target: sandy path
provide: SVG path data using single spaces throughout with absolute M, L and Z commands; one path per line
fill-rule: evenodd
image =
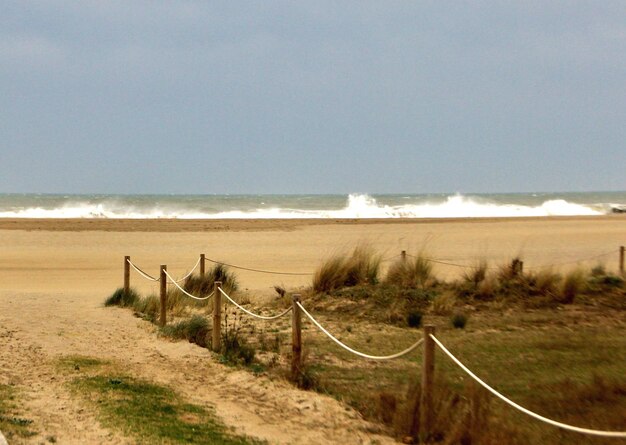
M 274 381 L 217 364 L 209 351 L 185 342 L 172 342 L 157 338 L 151 325 L 132 316 L 131 311 L 115 308 L 105 308 L 81 294 L 5 294 L 0 294 L 0 337 L 3 341 L 0 351 L 2 383 L 14 383 L 25 395 L 26 417 L 34 420 L 33 428 L 41 433 L 22 443 L 41 443 L 49 436 L 54 436 L 59 443 L 70 444 L 91 443 L 128 443 L 132 441 L 99 426 L 92 413 L 81 401 L 73 399 L 55 367 L 56 359 L 69 354 L 86 355 L 115 361 L 132 374 L 173 387 L 190 401 L 214 408 L 224 423 L 238 432 L 264 439 L 277 444 L 322 444 L 371 443 L 372 438 L 382 443 L 394 443 L 391 439 L 371 434 L 372 426 L 334 400 L 311 392 L 298 391 L 286 382 Z

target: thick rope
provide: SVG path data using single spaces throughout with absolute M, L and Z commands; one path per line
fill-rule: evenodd
M 253 313 L 248 310 L 244 308 L 235 301 L 223 291 L 221 287 L 218 288 L 222 295 L 224 295 L 231 303 L 244 312 L 254 317 L 265 320 L 271 320 L 279 318 L 285 315 L 291 311 L 292 307 L 281 313 L 273 316 L 265 316 Z
M 131 259 L 127 259 L 127 262 L 141 275 L 145 278 L 152 281 L 159 281 L 159 279 L 151 276 L 143 271 L 138 267 L 132 263 L 133 262 L 129 260 Z
M 192 274 L 198 266 L 200 264 L 201 258 L 199 257 L 196 263 L 189 273 L 183 277 L 173 281 L 176 283 L 179 283 L 185 280 L 190 276 L 192 275 Z
M 340 346 L 350 352 L 361 357 L 374 360 L 388 360 L 398 358 L 409 353 L 419 346 L 423 342 L 423 338 L 418 340 L 418 341 L 404 350 L 395 354 L 390 355 L 386 356 L 375 356 L 366 354 L 353 349 L 346 345 L 336 338 L 331 334 L 316 320 L 306 310 L 298 301 L 297 304 L 303 312 L 318 328 L 332 340 Z
M 174 284 L 179 290 L 189 297 L 194 299 L 197 300 L 207 300 L 213 296 L 214 292 L 212 293 L 206 297 L 198 297 L 193 295 L 189 293 L 178 284 L 169 274 L 166 270 L 163 270 L 164 274 L 169 278 L 170 282 Z
M 230 264 L 217 261 L 207 258 L 205 260 L 213 263 L 222 265 L 238 269 L 244 270 L 261 273 L 280 275 L 308 276 L 312 276 L 314 273 L 305 273 L 285 272 L 281 272 L 271 271 L 256 269 L 248 268 Z
M 441 348 L 443 352 L 463 370 L 486 389 L 499 398 L 508 404 L 522 412 L 534 418 L 554 426 L 567 430 L 585 434 L 605 437 L 626 438 L 626 432 L 606 431 L 583 428 L 578 427 L 552 420 L 542 416 L 527 409 L 510 400 L 485 383 L 464 365 L 449 351 L 445 347 L 434 335 L 430 334 L 430 336 L 435 343 Z

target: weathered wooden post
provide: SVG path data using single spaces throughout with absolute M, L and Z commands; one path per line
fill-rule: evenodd
M 125 256 L 124 259 L 124 294 L 128 295 L 130 291 L 130 256 Z
M 212 345 L 213 351 L 217 352 L 220 350 L 221 330 L 221 294 L 220 290 L 222 283 L 219 281 L 214 281 L 214 290 L 213 299 L 214 303 L 213 318 Z
M 161 265 L 160 268 L 160 326 L 166 326 L 166 317 L 167 295 L 167 286 L 166 275 L 167 265 Z
M 205 254 L 203 253 L 201 254 L 200 255 L 200 277 L 203 278 L 205 274 Z
M 625 273 L 624 267 L 625 255 L 625 246 L 620 246 L 620 251 L 619 268 L 621 275 L 624 275 Z
M 407 256 L 406 250 L 402 250 L 401 253 L 401 258 L 403 262 L 406 262 Z
M 422 371 L 420 409 L 420 435 L 423 443 L 428 441 L 433 431 L 433 422 L 434 418 L 433 407 L 433 383 L 434 379 L 435 351 L 435 344 L 430 335 L 435 333 L 435 327 L 432 325 L 424 325 L 424 349 Z
M 292 350 L 291 375 L 293 380 L 297 380 L 302 370 L 302 346 L 301 323 L 301 310 L 298 304 L 300 301 L 300 294 L 294 294 L 292 297 Z

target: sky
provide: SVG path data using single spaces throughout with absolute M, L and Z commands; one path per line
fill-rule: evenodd
M 620 1 L 325 1 L 288 1 L 226 2 L 204 1 L 0 0 L 0 193 L 321 193 L 473 193 L 626 190 L 626 2 Z

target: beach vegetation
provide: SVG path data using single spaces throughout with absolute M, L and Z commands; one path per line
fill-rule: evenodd
M 17 442 L 21 439 L 25 439 L 34 436 L 38 434 L 33 420 L 26 417 L 21 407 L 20 394 L 19 390 L 15 386 L 4 384 L 0 384 L 0 430 L 10 443 Z
M 181 320 L 171 324 L 161 327 L 160 331 L 162 335 L 175 339 L 184 339 L 201 347 L 207 347 L 210 341 L 211 328 L 208 319 L 204 316 L 196 314 L 190 318 Z
M 432 301 L 432 313 L 436 315 L 450 315 L 454 309 L 457 305 L 458 301 L 455 295 L 452 293 L 446 292 L 448 293 L 442 293 L 436 296 Z
M 203 275 L 191 275 L 184 280 L 181 286 L 187 293 L 199 298 L 204 298 L 210 295 L 214 292 L 214 282 L 222 282 L 221 288 L 226 292 L 230 294 L 236 292 L 239 287 L 236 275 L 226 266 L 218 262 Z M 212 311 L 212 304 L 210 304 L 211 299 L 199 300 L 193 299 L 184 293 L 176 286 L 172 286 L 168 289 L 167 296 L 167 311 L 175 316 L 183 316 L 189 313 L 190 310 L 197 308 L 206 308 L 209 312 Z
M 182 285 L 183 289 L 193 295 L 200 297 L 204 297 L 210 295 L 214 290 L 214 282 L 221 282 L 222 289 L 229 294 L 238 290 L 239 286 L 237 277 L 235 273 L 231 271 L 229 267 L 221 263 L 217 263 L 212 267 L 206 271 L 204 275 L 194 274 L 186 278 Z M 206 303 L 201 303 L 205 305 Z
M 420 252 L 419 254 L 406 259 L 404 258 L 397 259 L 388 269 L 385 282 L 389 284 L 394 284 L 402 287 L 426 289 L 434 284 L 433 277 L 433 265 L 424 252 Z
M 452 314 L 451 319 L 451 323 L 454 328 L 459 329 L 464 329 L 466 325 L 468 320 L 468 316 L 465 313 L 461 312 L 456 312 Z
M 72 373 L 71 387 L 75 393 L 79 395 L 96 410 L 97 416 L 105 427 L 117 430 L 141 443 L 166 443 L 242 445 L 260 442 L 231 434 L 223 425 L 218 422 L 213 412 L 202 406 L 187 402 L 170 388 L 141 379 L 120 371 L 114 367 L 108 366 L 101 369 L 79 369 Z
M 104 305 L 107 306 L 132 307 L 133 305 L 139 297 L 139 294 L 135 290 L 131 288 L 128 292 L 125 292 L 124 288 L 119 288 L 114 291 L 114 293 L 106 299 Z
M 238 311 L 231 314 L 227 311 L 224 311 L 223 323 L 221 331 L 220 358 L 222 363 L 238 366 L 249 366 L 254 364 L 256 352 L 256 348 L 249 344 L 246 337 L 243 332 L 243 325 L 241 321 L 241 317 Z
M 295 374 L 289 376 L 290 380 L 300 389 L 324 392 L 324 387 L 320 379 L 320 374 L 317 370 L 317 366 L 309 362 L 308 355 L 305 351 L 302 356 L 302 361 L 300 369 Z
M 558 303 L 569 304 L 573 303 L 576 297 L 582 292 L 586 285 L 585 275 L 583 271 L 579 269 L 577 269 L 567 273 L 564 278 L 561 287 L 560 292 L 557 298 Z
M 360 244 L 354 249 L 350 255 L 337 254 L 326 260 L 318 267 L 314 274 L 312 287 L 317 292 L 323 292 L 327 293 L 340 288 L 368 284 L 373 285 L 378 283 L 379 279 L 380 266 L 382 261 L 382 257 L 374 251 L 372 247 L 366 244 Z
M 140 297 L 136 299 L 133 305 L 133 309 L 136 315 L 147 320 L 151 322 L 155 322 L 159 316 L 160 310 L 160 298 L 153 294 L 144 297 Z
M 422 311 L 413 309 L 408 312 L 407 317 L 407 325 L 412 328 L 417 328 L 421 327 L 423 315 Z

